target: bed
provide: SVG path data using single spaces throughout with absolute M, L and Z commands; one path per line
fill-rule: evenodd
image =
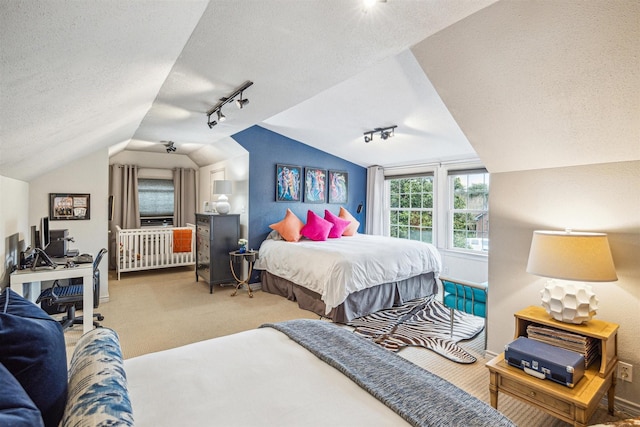
M 258 260 L 253 268 L 261 271 L 261 290 L 283 296 L 298 302 L 300 307 L 340 323 L 346 323 L 356 318 L 418 298 L 437 293 L 436 279 L 441 271 L 441 258 L 437 249 L 431 244 L 403 239 L 361 234 L 322 241 L 302 239 L 296 242 L 288 242 L 279 238 L 273 231 L 260 247 Z
M 511 422 L 496 410 L 462 390 L 410 362 L 359 337 L 346 329 L 326 321 L 301 319 L 261 327 L 257 329 L 129 359 L 124 361 L 130 399 L 136 426 L 221 425 L 228 426 L 390 426 L 417 425 L 513 426 Z

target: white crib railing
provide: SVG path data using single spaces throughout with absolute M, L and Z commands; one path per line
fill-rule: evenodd
M 116 266 L 118 280 L 120 280 L 120 272 L 126 272 L 180 266 L 195 265 L 195 225 L 187 223 L 187 227 L 167 227 L 132 229 L 122 229 L 116 225 L 116 243 L 119 250 Z M 186 229 L 191 230 L 191 252 L 174 252 L 173 236 L 176 229 Z

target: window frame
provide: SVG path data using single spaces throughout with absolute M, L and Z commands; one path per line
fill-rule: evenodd
M 139 208 L 143 205 L 141 197 L 141 182 L 148 181 L 162 181 L 171 184 L 172 192 L 171 214 L 167 214 L 163 212 L 158 212 L 154 215 L 143 215 L 141 211 L 139 211 L 139 216 L 141 228 L 148 227 L 161 227 L 172 226 L 173 224 L 175 212 L 175 191 L 173 179 L 160 177 L 138 177 L 138 198 Z
M 447 171 L 447 193 L 448 197 L 447 208 L 447 238 L 446 247 L 448 250 L 479 255 L 488 255 L 490 222 L 490 209 L 489 205 L 490 185 L 490 173 L 484 168 L 458 169 L 452 168 Z M 454 181 L 455 177 L 462 176 L 478 175 L 481 174 L 486 175 L 483 180 L 482 184 L 486 185 L 486 190 L 483 203 L 485 209 L 469 208 L 455 208 L 456 192 Z M 481 232 L 482 237 L 465 237 L 466 240 L 473 239 L 480 239 L 480 249 L 456 246 L 455 214 L 473 215 L 484 216 L 482 222 L 481 231 L 476 230 L 475 233 Z M 467 191 L 470 186 L 467 178 Z M 470 230 L 463 230 L 468 232 Z
M 436 244 L 437 232 L 436 220 L 437 212 L 437 207 L 436 178 L 434 172 L 426 172 L 402 175 L 395 175 L 385 176 L 385 195 L 386 225 L 387 235 L 389 236 L 425 242 L 422 237 L 425 232 L 430 233 L 431 239 L 426 243 Z M 406 207 L 399 206 L 395 207 L 391 207 L 391 199 L 393 196 L 391 189 L 392 181 L 408 179 L 417 179 L 419 178 L 429 178 L 431 182 L 431 192 L 408 193 L 410 206 Z M 394 212 L 399 212 L 404 211 L 409 212 L 409 222 L 406 233 L 406 237 L 402 237 L 399 232 L 394 234 L 393 231 L 394 224 L 392 224 Z M 415 239 L 411 237 L 415 231 L 412 231 L 411 217 L 414 212 L 420 212 L 420 217 L 418 231 L 420 235 L 420 239 Z M 412 194 L 420 194 L 420 201 L 421 207 L 412 206 Z M 423 215 L 426 211 L 430 216 L 430 227 L 423 226 Z M 431 207 L 424 207 L 424 198 L 425 194 L 430 194 L 431 202 Z M 399 196 L 405 193 L 399 192 Z M 425 231 L 426 227 L 430 231 Z

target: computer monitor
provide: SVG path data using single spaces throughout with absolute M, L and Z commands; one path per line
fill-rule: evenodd
M 32 249 L 38 248 L 40 247 L 40 243 L 39 232 L 37 226 L 33 225 L 30 230 L 30 244 L 29 248 Z
M 11 273 L 19 268 L 20 262 L 20 246 L 19 233 L 15 233 L 6 238 L 5 247 L 6 245 L 5 266 L 5 271 Z
M 49 219 L 50 218 L 46 217 L 41 218 L 39 235 L 40 241 L 40 249 L 46 249 L 50 242 L 49 223 Z

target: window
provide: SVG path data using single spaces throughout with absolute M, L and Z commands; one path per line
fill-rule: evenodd
M 412 177 L 393 178 L 389 180 L 390 236 L 433 243 L 433 209 L 434 205 L 433 184 L 433 176 L 416 176 Z
M 484 252 L 488 251 L 489 243 L 489 215 L 488 208 L 489 186 L 489 175 L 485 169 L 458 171 L 449 171 L 449 177 L 450 211 L 450 248 Z
M 154 226 L 173 225 L 174 199 L 174 189 L 173 180 L 167 179 L 156 179 L 138 178 L 138 192 L 140 216 L 142 226 Z

